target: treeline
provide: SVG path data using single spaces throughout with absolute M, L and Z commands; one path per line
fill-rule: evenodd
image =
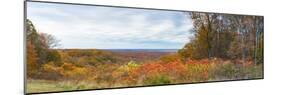
M 241 61 L 247 60 L 252 61 L 256 63 L 263 63 L 263 39 L 264 35 L 263 22 L 264 20 L 262 16 L 251 16 L 241 15 L 225 14 L 209 13 L 205 13 L 192 12 L 190 13 L 193 23 L 193 29 L 192 34 L 195 35 L 191 38 L 190 42 L 185 45 L 182 49 L 178 51 L 181 56 L 181 60 L 184 62 L 189 59 L 202 59 L 207 58 L 209 59 L 214 58 L 218 58 L 236 60 L 243 60 Z
M 34 76 L 34 75 L 38 74 L 39 71 L 41 66 L 46 63 L 53 62 L 58 66 L 63 64 L 60 54 L 55 50 L 50 49 L 59 45 L 57 40 L 51 35 L 44 33 L 38 33 L 35 28 L 31 21 L 27 19 L 27 23 L 26 21 L 27 26 L 26 29 L 27 29 L 26 34 L 28 36 L 26 36 L 27 56 L 27 76 L 30 77 Z
M 75 64 L 78 66 L 96 66 L 102 64 L 121 64 L 125 62 L 127 62 L 127 60 L 109 51 L 100 50 L 94 49 L 57 49 L 61 55 L 64 63 L 68 63 Z

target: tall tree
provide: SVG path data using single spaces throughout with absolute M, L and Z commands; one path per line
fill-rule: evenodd
M 52 49 L 58 46 L 59 46 L 59 40 L 58 40 L 53 36 L 49 34 L 43 33 L 38 33 L 38 32 L 35 28 L 31 21 L 27 19 L 27 27 L 26 25 L 27 33 L 27 41 L 30 45 L 27 50 L 29 50 L 31 47 L 35 53 L 36 51 L 36 56 L 38 57 L 37 64 L 41 65 L 52 61 L 57 64 L 61 64 L 62 62 L 60 56 L 60 54 L 55 50 Z M 28 57 L 32 55 L 33 54 L 27 54 Z
M 195 12 L 191 12 L 190 14 L 193 22 L 194 31 L 191 33 L 195 35 L 192 37 L 190 42 L 185 45 L 179 52 L 183 59 L 185 60 L 189 58 L 198 59 L 208 58 L 209 59 L 213 57 L 224 58 L 228 58 L 246 60 L 263 60 L 259 56 L 263 55 L 261 51 L 263 51 L 263 36 L 263 17 L 257 16 L 236 15 L 230 14 L 206 13 Z

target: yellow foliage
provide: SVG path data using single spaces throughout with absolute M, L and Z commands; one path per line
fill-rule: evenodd
M 60 67 L 55 66 L 53 62 L 49 62 L 49 63 L 43 65 L 43 67 L 44 71 L 49 72 L 61 72 L 63 69 Z
M 62 66 L 63 69 L 66 70 L 72 70 L 76 67 L 72 64 L 70 63 L 64 63 Z
M 86 77 L 90 72 L 88 71 L 91 71 L 86 68 L 80 67 L 78 67 L 72 64 L 68 63 L 64 63 L 62 66 L 63 70 L 64 68 L 63 76 L 67 78 L 73 79 L 82 78 Z
M 49 62 L 49 63 L 43 65 L 43 75 L 41 75 L 41 77 L 47 79 L 51 79 L 56 80 L 61 78 L 63 73 L 63 68 L 56 66 L 53 62 Z

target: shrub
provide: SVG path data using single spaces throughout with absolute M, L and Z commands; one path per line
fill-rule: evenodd
M 185 80 L 186 78 L 185 76 L 187 72 L 186 66 L 178 59 L 174 61 L 169 63 L 156 62 L 146 63 L 141 65 L 139 69 L 136 69 L 139 71 L 137 71 L 139 75 L 139 80 L 147 80 L 148 78 L 150 81 L 152 77 L 152 81 L 154 78 L 158 79 L 160 75 L 161 76 L 160 79 L 164 76 L 169 78 L 169 80 L 173 80 L 175 82 L 181 82 Z
M 82 79 L 88 77 L 87 75 L 89 75 L 89 73 L 90 73 L 88 69 L 83 67 L 78 67 L 72 64 L 68 63 L 64 63 L 62 66 L 63 70 L 64 70 L 63 72 L 63 76 L 68 79 Z
M 245 67 L 241 64 L 235 64 L 230 61 L 226 61 L 221 64 L 213 63 L 212 66 L 212 70 L 210 70 L 210 74 L 212 79 L 217 80 L 230 80 L 243 78 L 244 75 L 245 77 L 245 70 L 249 69 Z
M 185 77 L 188 69 L 186 67 L 180 60 L 178 60 L 167 64 L 163 64 L 164 68 L 165 68 L 164 73 L 170 77 L 172 79 L 176 81 L 183 81 L 187 78 Z M 161 73 L 160 71 L 159 73 Z
M 76 66 L 70 63 L 64 63 L 62 66 L 63 69 L 66 70 L 73 70 L 75 67 Z
M 209 74 L 208 74 L 210 69 L 210 65 L 208 64 L 188 64 L 186 65 L 187 67 L 188 72 L 187 70 L 186 74 L 187 80 L 193 82 L 201 81 L 205 81 L 208 80 L 209 76 Z
M 168 84 L 172 82 L 168 76 L 162 75 L 155 75 L 157 76 L 152 76 L 145 79 L 144 82 L 146 85 L 155 85 Z
M 47 56 L 47 61 L 49 62 L 53 62 L 54 65 L 59 66 L 63 65 L 63 64 L 61 56 L 57 50 L 49 50 Z
M 63 76 L 63 68 L 59 67 L 56 66 L 53 62 L 49 62 L 49 63 L 43 65 L 43 69 L 41 73 L 42 75 L 39 76 L 44 79 L 54 80 L 58 80 L 62 78 Z
M 126 64 L 121 66 L 116 70 L 111 73 L 112 77 L 116 79 L 116 80 L 120 82 L 121 80 L 123 83 L 130 84 L 135 84 L 137 81 L 138 73 L 136 69 L 138 69 L 139 65 L 139 64 L 134 61 L 131 61 Z
M 140 69 L 140 73 L 146 75 L 151 75 L 155 74 L 164 73 L 165 71 L 165 66 L 164 68 L 163 64 L 159 63 L 154 62 L 156 63 L 150 62 L 152 63 L 146 63 L 142 65 L 141 65 Z
M 134 61 L 131 61 L 126 64 L 118 68 L 118 71 L 124 72 L 128 72 L 133 69 L 135 69 L 140 65 L 138 64 Z

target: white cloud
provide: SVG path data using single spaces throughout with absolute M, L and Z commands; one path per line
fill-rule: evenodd
M 60 39 L 63 46 L 63 48 L 164 48 L 180 48 L 187 42 L 190 35 L 189 31 L 192 27 L 190 19 L 183 15 L 185 14 L 181 12 L 162 11 L 154 10 L 128 9 L 100 7 L 69 5 L 50 4 L 44 6 L 40 5 L 40 7 L 34 6 L 38 3 L 30 3 L 28 6 L 28 14 L 27 18 L 31 20 L 35 25 L 36 28 L 41 32 L 48 33 L 53 35 Z

